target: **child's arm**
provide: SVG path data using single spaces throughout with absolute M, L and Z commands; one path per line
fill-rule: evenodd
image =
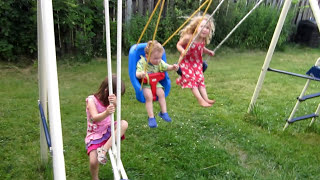
M 92 98 L 88 98 L 88 100 L 87 107 L 91 116 L 93 121 L 97 121 L 97 122 L 101 121 L 107 117 L 108 116 L 115 112 L 115 105 L 111 104 L 110 104 L 104 112 L 98 113 L 98 112 L 95 105 L 94 100 Z
M 174 65 L 168 65 L 167 71 L 172 71 L 170 70 L 178 71 L 179 67 L 177 64 L 172 64 Z
M 144 74 L 146 74 L 144 70 L 145 62 L 144 56 L 143 58 L 141 55 L 141 59 L 138 61 L 136 69 L 136 78 L 141 79 L 143 79 L 146 75 Z
M 143 79 L 144 78 L 146 73 L 143 71 L 141 72 L 136 72 L 136 77 L 139 79 Z
M 189 40 L 193 37 L 192 36 L 191 34 L 188 34 L 186 35 L 179 40 L 176 46 L 178 51 L 179 51 L 181 55 L 184 53 L 185 49 L 184 47 L 188 44 Z
M 214 51 L 210 50 L 205 47 L 204 48 L 203 53 L 207 54 L 211 56 L 214 56 L 215 55 Z

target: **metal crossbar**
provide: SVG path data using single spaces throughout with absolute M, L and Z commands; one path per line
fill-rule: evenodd
M 313 80 L 318 81 L 320 81 L 320 79 L 318 78 L 317 78 L 310 76 L 299 74 L 285 71 L 271 68 L 266 69 L 269 71 L 280 73 L 289 75 L 302 78 Z
M 298 97 L 299 101 L 305 101 L 305 100 L 313 98 L 318 97 L 320 96 L 320 91 L 319 93 L 311 94 L 304 96 L 301 98 Z

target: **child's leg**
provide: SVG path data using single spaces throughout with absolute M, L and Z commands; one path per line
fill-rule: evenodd
M 168 116 L 167 110 L 165 98 L 165 94 L 163 88 L 157 88 L 157 91 L 156 91 L 158 98 L 159 103 L 161 108 L 161 112 L 158 114 L 161 118 L 167 122 L 171 122 L 172 121 L 169 115 Z
M 198 88 L 192 88 L 192 92 L 193 94 L 196 98 L 201 106 L 205 107 L 209 107 L 212 106 L 212 105 L 205 101 L 201 95 Z
M 123 120 L 121 120 L 121 131 L 120 136 L 122 137 L 125 133 L 128 127 L 128 125 L 127 121 Z M 108 150 L 112 145 L 112 137 L 111 139 L 112 135 L 104 145 L 103 147 Z M 117 134 L 117 126 L 115 123 L 115 134 Z
M 92 178 L 92 180 L 98 180 L 99 164 L 97 157 L 97 150 L 92 150 L 89 155 L 89 165 L 90 171 Z
M 150 116 L 150 118 L 154 117 L 153 108 L 153 95 L 151 89 L 152 88 L 143 88 L 143 93 L 146 100 L 145 104 L 148 115 L 149 118 Z
M 158 97 L 158 101 L 160 105 L 161 111 L 162 113 L 166 113 L 167 111 L 165 98 L 165 94 L 163 88 L 158 87 L 156 91 L 156 93 Z
M 205 87 L 199 87 L 199 90 L 201 95 L 206 102 L 210 104 L 214 104 L 215 102 L 215 100 L 210 100 L 208 97 L 207 92 Z

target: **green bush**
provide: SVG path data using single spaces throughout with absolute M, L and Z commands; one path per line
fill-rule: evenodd
M 280 11 L 276 8 L 275 8 L 261 4 L 261 5 L 252 12 L 242 24 L 238 27 L 225 43 L 224 45 L 231 47 L 257 49 L 267 49 L 269 46 L 276 26 L 280 15 Z M 245 6 L 243 1 L 236 4 L 229 5 L 228 15 L 226 17 L 226 7 L 222 8 L 222 9 L 216 18 L 216 34 L 214 38 L 214 44 L 220 43 L 227 35 L 238 23 L 253 7 L 255 5 L 251 3 L 249 6 Z M 277 44 L 278 48 L 283 48 L 284 44 L 288 41 L 288 38 L 292 32 L 293 28 L 291 21 L 294 15 L 293 10 L 290 10 L 288 14 Z
M 32 58 L 36 57 L 37 53 L 37 38 L 36 9 L 36 1 L 32 1 L 28 0 L 22 1 L 6 0 L 8 1 L 0 1 L 0 60 L 6 61 L 17 62 L 19 58 L 23 56 L 31 59 Z M 26 58 L 21 58 L 22 59 Z
M 123 44 L 124 51 L 128 52 L 131 46 L 137 43 L 141 34 L 143 30 L 146 25 L 149 18 L 149 15 L 144 16 L 138 15 L 134 15 L 136 16 L 133 16 L 129 23 L 125 25 L 124 42 L 124 46 Z M 140 42 L 142 43 L 147 41 L 152 40 L 155 28 L 158 15 L 156 12 L 153 17 L 144 34 Z M 157 33 L 156 38 L 154 38 L 160 42 L 162 41 L 159 38 L 159 34 L 162 34 L 158 32 Z M 162 28 L 162 27 L 159 22 L 158 31 Z

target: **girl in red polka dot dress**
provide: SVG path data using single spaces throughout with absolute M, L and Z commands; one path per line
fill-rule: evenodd
M 210 17 L 207 15 L 203 17 L 201 15 L 194 17 L 191 21 L 185 28 L 180 31 L 180 39 L 177 44 L 177 48 L 181 55 L 182 56 L 185 52 L 189 41 L 192 37 L 195 30 L 198 24 L 201 23 L 197 30 L 199 34 L 191 45 L 189 49 L 183 58 L 180 63 L 180 68 L 182 73 L 180 77 L 176 81 L 177 84 L 182 86 L 182 88 L 190 88 L 193 94 L 196 98 L 201 106 L 205 107 L 209 107 L 213 105 L 215 101 L 208 98 L 206 87 L 204 82 L 203 67 L 203 63 L 202 54 L 204 53 L 213 56 L 214 52 L 206 48 L 205 45 L 210 43 L 213 34 L 215 29 L 214 24 L 211 17 L 207 24 L 207 21 Z

